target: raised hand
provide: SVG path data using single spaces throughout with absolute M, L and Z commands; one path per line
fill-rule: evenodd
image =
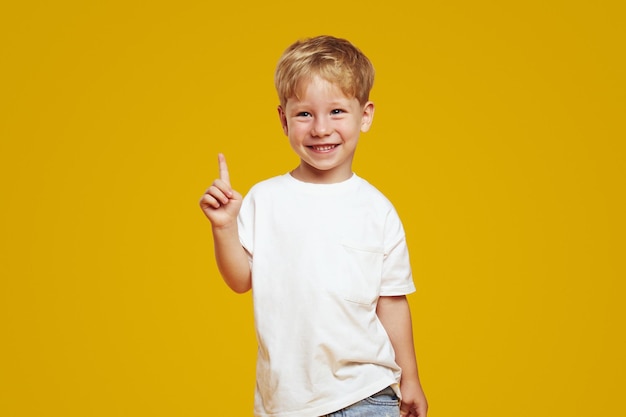
M 205 192 L 199 202 L 201 208 L 209 220 L 214 228 L 219 228 L 229 226 L 236 224 L 238 214 L 241 207 L 242 197 L 237 191 L 233 190 L 231 186 L 229 173 L 225 157 L 221 152 L 218 156 L 219 176 Z

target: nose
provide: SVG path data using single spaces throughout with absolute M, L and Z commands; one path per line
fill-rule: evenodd
M 314 136 L 322 137 L 327 136 L 331 133 L 332 129 L 330 122 L 326 117 L 316 117 L 313 124 L 311 134 Z

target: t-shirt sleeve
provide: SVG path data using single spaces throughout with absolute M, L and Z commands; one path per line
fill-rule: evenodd
M 254 251 L 254 240 L 253 236 L 254 226 L 254 195 L 252 190 L 244 197 L 238 217 L 238 227 L 239 239 L 242 245 L 248 254 L 250 260 L 251 262 Z
M 407 244 L 404 229 L 400 219 L 395 209 L 391 209 L 388 214 L 385 225 L 384 250 L 383 269 L 380 293 L 381 296 L 393 296 L 409 294 L 415 291 Z

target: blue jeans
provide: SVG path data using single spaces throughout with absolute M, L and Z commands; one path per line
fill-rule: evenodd
M 341 410 L 334 412 L 323 417 L 400 417 L 399 399 L 391 387 L 388 387 L 377 393 Z

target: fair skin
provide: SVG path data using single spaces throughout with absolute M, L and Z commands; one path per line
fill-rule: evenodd
M 401 416 L 426 417 L 428 406 L 419 378 L 416 357 L 414 349 L 411 316 L 407 296 L 389 296 L 379 298 L 377 306 L 377 314 L 391 341 L 396 355 L 396 362 L 402 370 L 400 385 L 402 400 L 400 411 Z
M 303 87 L 301 97 L 288 99 L 284 107 L 279 105 L 278 112 L 284 133 L 288 136 L 291 147 L 300 158 L 300 165 L 291 173 L 295 178 L 305 182 L 320 183 L 335 183 L 349 179 L 352 175 L 352 163 L 360 134 L 369 130 L 374 116 L 374 104 L 368 101 L 362 105 L 355 97 L 348 97 L 335 85 L 319 77 L 314 77 Z
M 300 157 L 300 163 L 290 174 L 300 181 L 315 183 L 334 183 L 348 180 L 352 175 L 352 163 L 360 134 L 369 130 L 373 119 L 374 104 L 368 101 L 362 105 L 355 97 L 348 97 L 335 85 L 318 77 L 314 77 L 303 86 L 301 97 L 288 99 L 284 107 L 279 105 L 278 112 L 283 130 L 296 154 Z M 251 272 L 247 254 L 241 245 L 238 237 L 237 218 L 242 202 L 242 196 L 232 188 L 225 158 L 221 153 L 218 157 L 219 176 L 207 190 L 200 201 L 200 206 L 211 223 L 218 269 L 227 285 L 236 292 L 242 293 L 251 289 Z M 402 393 L 401 416 L 426 417 L 427 403 L 419 379 L 414 349 L 410 310 L 405 296 L 380 297 L 377 306 L 377 315 L 388 334 L 396 353 L 396 361 L 403 371 L 400 386 Z
M 238 293 L 244 293 L 251 289 L 251 272 L 247 254 L 239 240 L 237 218 L 243 199 L 241 195 L 231 187 L 229 172 L 224 155 L 218 154 L 219 176 L 207 190 L 200 200 L 200 206 L 211 223 L 214 242 L 215 257 L 219 271 L 227 285 L 234 291 Z

